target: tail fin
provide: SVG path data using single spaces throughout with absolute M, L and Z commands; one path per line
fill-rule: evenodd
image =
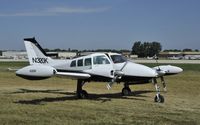
M 48 58 L 46 53 L 35 39 L 34 37 L 32 38 L 26 38 L 25 37 L 24 42 L 26 49 L 29 61 L 29 62 L 31 65 L 34 64 L 48 64 L 52 62 L 54 60 L 49 57 Z

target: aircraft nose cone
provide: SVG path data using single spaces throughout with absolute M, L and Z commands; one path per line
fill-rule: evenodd
M 123 71 L 125 74 L 126 75 L 132 76 L 145 77 L 157 77 L 158 75 L 158 73 L 156 71 L 149 67 L 143 65 L 130 62 L 129 61 L 125 67 L 124 67 Z

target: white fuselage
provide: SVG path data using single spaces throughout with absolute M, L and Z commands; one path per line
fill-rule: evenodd
M 108 54 L 102 53 L 97 53 L 86 56 L 80 57 L 70 60 L 58 60 L 54 62 L 49 64 L 50 65 L 56 69 L 57 71 L 68 72 L 87 73 L 91 75 L 91 76 L 90 80 L 99 81 L 109 81 L 115 77 L 115 72 L 118 71 L 122 72 L 123 75 L 121 79 L 118 79 L 119 82 L 124 81 L 143 81 L 142 79 L 147 80 L 145 79 L 150 79 L 156 77 L 158 75 L 155 70 L 143 65 L 134 63 L 126 60 L 118 61 L 119 62 L 114 62 L 112 56 L 123 57 L 119 54 L 113 53 L 106 53 Z

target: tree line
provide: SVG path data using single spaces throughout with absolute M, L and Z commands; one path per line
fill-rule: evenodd
M 169 49 L 162 51 L 165 52 L 199 52 L 199 50 L 197 49 L 191 49 L 187 48 L 182 50 L 178 49 Z
M 137 55 L 139 56 L 137 57 L 151 57 L 155 55 L 158 55 L 159 53 L 162 49 L 162 44 L 161 46 L 160 42 L 155 41 L 151 42 L 147 42 L 135 41 L 137 42 L 133 42 L 135 43 L 133 44 L 131 53 Z M 163 52 L 199 52 L 199 50 L 197 49 L 192 49 L 186 48 L 182 50 L 174 49 L 163 50 Z
M 154 55 L 158 55 L 159 53 L 162 49 L 162 47 L 160 43 L 155 41 L 151 42 L 145 42 L 137 41 L 133 44 L 132 48 L 132 52 L 131 53 L 135 55 L 138 55 L 138 57 L 153 57 Z
M 155 41 L 151 42 L 146 42 L 136 41 L 133 43 L 132 50 L 124 49 L 119 50 L 115 49 L 94 49 L 90 50 L 88 49 L 82 50 L 67 48 L 69 49 L 58 49 L 60 48 L 55 49 L 51 49 L 45 48 L 44 50 L 47 52 L 113 52 L 117 53 L 130 52 L 131 54 L 138 55 L 138 57 L 151 57 L 155 55 L 158 55 L 159 53 L 162 49 L 162 44 L 161 46 L 160 42 Z M 186 48 L 182 50 L 176 49 L 169 49 L 162 51 L 165 52 L 199 52 L 199 50 L 197 49 L 192 50 L 194 49 L 192 49 Z M 0 50 L 0 56 L 2 56 L 2 52 L 4 51 Z

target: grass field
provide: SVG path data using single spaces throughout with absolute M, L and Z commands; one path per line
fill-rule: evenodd
M 79 124 L 84 125 L 92 124 L 99 125 L 109 124 L 110 125 L 124 124 L 131 125 L 129 124 L 144 125 L 174 125 L 178 124 L 183 125 L 196 125 L 200 124 L 200 65 L 194 64 L 176 64 L 184 69 L 184 72 L 178 75 L 166 77 L 168 92 L 166 93 L 162 92 L 165 98 L 165 104 L 154 103 L 153 99 L 155 95 L 155 90 L 152 84 L 148 84 L 131 86 L 131 89 L 135 91 L 135 96 L 122 97 L 120 93 L 122 88 L 122 84 L 113 86 L 111 90 L 106 90 L 106 83 L 88 83 L 83 87 L 90 94 L 89 99 L 83 100 L 79 100 L 75 97 L 76 81 L 71 80 L 64 78 L 58 78 L 54 77 L 43 81 L 29 81 L 16 77 L 14 72 L 5 70 L 9 67 L 17 68 L 28 64 L 27 63 L 17 62 L 13 63 L 9 62 L 0 62 L 0 125 L 8 125 L 12 124 L 25 125 L 48 125 L 69 124 L 75 125 Z M 145 64 L 149 66 L 153 66 L 156 64 Z

